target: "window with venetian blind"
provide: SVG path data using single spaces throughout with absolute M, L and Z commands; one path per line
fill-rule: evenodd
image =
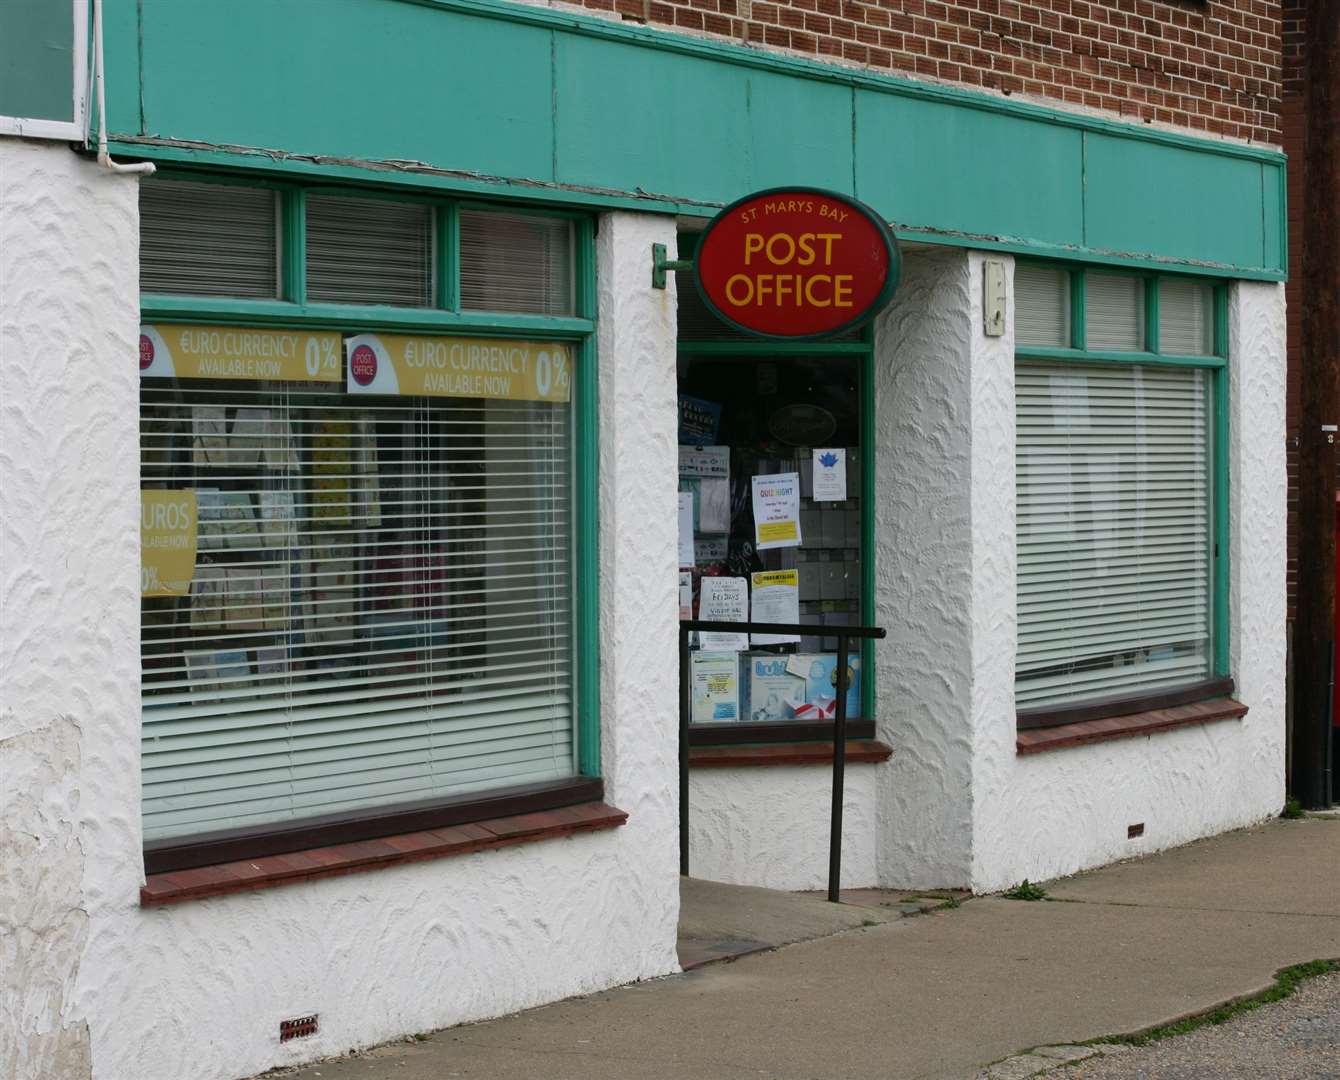
M 141 478 L 144 491 L 193 492 L 197 507 L 197 554 L 187 594 L 142 599 L 143 798 L 145 847 L 324 822 L 564 780 L 578 775 L 573 547 L 574 348 L 559 343 L 543 346 L 549 371 L 563 370 L 564 390 L 544 400 L 508 399 L 493 376 L 479 395 L 352 392 L 344 364 L 354 332 L 214 327 L 203 325 L 145 326 L 150 348 L 179 354 L 175 376 L 149 366 L 141 388 Z M 430 306 L 435 292 L 436 215 L 422 205 L 339 195 L 304 200 L 308 296 L 326 303 Z M 277 224 L 273 192 L 257 199 L 244 187 L 153 180 L 143 185 L 143 289 L 148 292 L 226 296 L 238 280 L 257 284 L 276 256 L 258 238 Z M 506 286 L 486 293 L 492 311 L 572 308 L 571 250 L 505 275 Z M 212 332 L 220 349 L 245 341 L 258 354 L 288 346 L 301 365 L 252 372 L 276 377 L 204 377 L 184 371 L 179 356 Z M 461 273 L 487 279 L 490 266 L 524 262 L 510 247 L 510 226 L 462 257 Z M 208 223 L 231 215 L 247 227 L 194 230 L 182 226 L 195 216 Z M 405 333 L 420 333 L 425 347 L 454 341 L 415 330 L 411 314 Z
M 1213 289 L 1201 282 L 1084 271 L 1021 263 L 1016 270 L 1016 450 L 1018 593 L 1017 707 L 1035 717 L 1077 703 L 1133 698 L 1205 682 L 1215 672 L 1214 428 Z M 1086 357 L 1085 353 L 1130 354 L 1130 360 Z M 1085 275 L 1079 289 L 1072 275 Z

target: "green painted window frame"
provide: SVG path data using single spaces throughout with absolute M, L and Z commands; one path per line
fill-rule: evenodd
M 874 505 L 876 484 L 874 447 L 875 417 L 874 325 L 865 325 L 855 340 L 835 342 L 782 342 L 733 338 L 727 340 L 677 341 L 677 356 L 682 357 L 723 357 L 764 360 L 781 358 L 790 355 L 857 358 L 860 364 L 860 404 L 861 530 L 862 542 L 861 565 L 861 610 L 865 618 L 872 617 L 875 607 L 875 544 Z M 866 640 L 859 643 L 862 668 L 862 720 L 873 721 L 877 703 L 874 641 Z M 783 722 L 775 725 L 780 733 L 766 741 L 803 741 L 798 737 L 786 735 Z M 696 234 L 682 234 L 680 240 L 681 257 L 687 257 L 685 242 L 696 243 Z M 684 275 L 678 281 L 678 288 L 693 287 L 689 275 Z
M 568 343 L 576 356 L 572 452 L 574 636 L 575 649 L 577 780 L 599 781 L 601 777 L 599 614 L 597 300 L 594 216 L 581 210 L 536 207 L 524 211 L 562 216 L 574 222 L 575 315 L 545 316 L 499 312 L 462 312 L 459 307 L 459 212 L 462 207 L 517 213 L 518 207 L 374 187 L 276 182 L 233 172 L 162 169 L 160 178 L 273 189 L 280 191 L 280 300 L 255 300 L 142 292 L 140 296 L 140 321 L 241 325 L 263 329 L 304 328 L 345 333 L 378 329 L 408 333 L 511 337 Z M 434 208 L 435 306 L 423 308 L 307 302 L 306 291 L 306 198 L 311 193 L 349 195 L 428 204 Z M 376 821 L 384 810 L 393 817 L 401 817 L 395 804 L 369 808 L 363 818 Z M 187 851 L 184 865 L 203 865 L 224 860 Z M 488 791 L 479 793 L 478 805 L 485 808 L 501 801 Z M 522 804 L 508 812 L 525 812 L 524 797 L 518 796 Z M 303 821 L 295 821 L 296 832 L 302 833 Z M 279 850 L 298 850 L 291 842 Z M 158 869 L 172 868 L 160 859 Z
M 1210 414 L 1206 434 L 1211 450 L 1210 572 L 1211 578 L 1211 679 L 1187 688 L 1186 693 L 1156 691 L 1110 703 L 1110 710 L 1095 699 L 1082 699 L 1070 704 L 1018 711 L 1021 726 L 1049 726 L 1201 700 L 1231 692 L 1232 686 L 1228 646 L 1230 630 L 1230 548 L 1228 527 L 1229 469 L 1229 382 L 1228 283 L 1201 275 L 1084 265 L 1059 260 L 1020 258 L 1017 263 L 1062 270 L 1069 274 L 1071 343 L 1068 349 L 1015 343 L 1015 360 L 1099 365 L 1108 364 L 1158 366 L 1205 369 L 1209 374 Z M 1088 272 L 1136 277 L 1144 280 L 1145 350 L 1134 352 L 1092 350 L 1087 347 L 1086 306 Z M 1162 280 L 1191 281 L 1211 288 L 1213 343 L 1211 355 L 1168 354 L 1160 351 L 1159 318 L 1159 287 Z

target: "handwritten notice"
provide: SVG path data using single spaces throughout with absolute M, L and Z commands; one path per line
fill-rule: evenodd
M 846 461 L 846 452 L 844 448 L 813 449 L 813 498 L 817 501 L 841 501 L 847 498 Z
M 753 621 L 760 623 L 784 623 L 795 624 L 799 622 L 799 575 L 796 569 L 760 572 L 751 574 Z M 759 645 L 772 644 L 799 643 L 799 635 L 773 634 L 752 634 L 752 642 Z
M 703 577 L 700 585 L 699 619 L 732 622 L 747 622 L 749 617 L 749 587 L 746 579 L 739 577 Z M 701 631 L 699 645 L 704 650 L 723 652 L 737 652 L 746 650 L 749 646 L 748 635 L 743 633 L 715 632 Z
M 758 550 L 800 546 L 802 541 L 799 516 L 800 512 L 800 478 L 797 472 L 756 476 L 752 478 L 752 503 L 755 522 L 756 546 Z

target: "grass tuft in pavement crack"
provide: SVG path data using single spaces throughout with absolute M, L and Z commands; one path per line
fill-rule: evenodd
M 1024 881 L 1001 894 L 1004 898 L 1025 901 L 1039 901 L 1047 899 L 1047 893 L 1042 887 L 1031 883 L 1027 878 Z
M 1108 1036 L 1088 1041 L 1080 1045 L 1117 1044 L 1141 1046 L 1189 1033 L 1202 1027 L 1221 1025 L 1242 1014 L 1292 996 L 1306 980 L 1340 970 L 1340 959 L 1313 960 L 1281 969 L 1275 973 L 1275 985 L 1255 995 L 1176 1022 L 1133 1035 Z
M 1291 798 L 1286 801 L 1280 815 L 1282 819 L 1295 820 L 1305 817 L 1305 813 L 1299 801 L 1295 798 Z

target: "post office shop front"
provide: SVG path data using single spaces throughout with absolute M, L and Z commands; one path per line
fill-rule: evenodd
M 110 1078 L 238 1077 L 677 971 L 680 617 L 708 610 L 790 615 L 807 628 L 798 641 L 699 642 L 688 664 L 691 870 L 702 877 L 787 889 L 820 889 L 827 869 L 837 630 L 876 625 L 887 637 L 852 652 L 842 884 L 989 891 L 1077 870 L 1265 819 L 1283 802 L 1283 159 L 1276 152 L 526 4 L 341 0 L 315 22 L 304 4 L 139 4 L 105 0 L 107 134 L 116 161 L 153 163 L 153 176 L 119 176 L 62 143 L 0 138 L 0 166 L 32 211 L 6 217 L 5 280 L 41 283 L 43 302 L 5 333 L 11 388 L 15 470 L 5 498 L 25 581 L 34 581 L 14 683 L 32 713 L 25 827 L 53 856 L 12 870 L 41 912 L 54 1032 Z M 898 287 L 870 322 L 799 340 L 758 339 L 707 306 L 691 268 L 708 222 L 737 199 L 786 185 L 863 203 L 898 240 Z

